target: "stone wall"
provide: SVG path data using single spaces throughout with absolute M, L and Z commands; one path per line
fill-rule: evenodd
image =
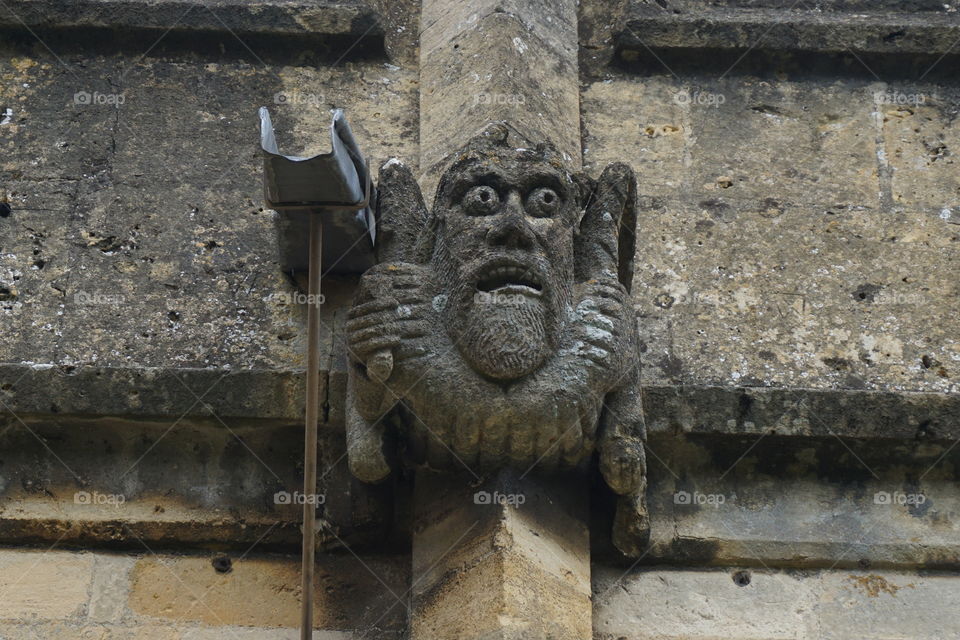
M 222 638 L 284 640 L 300 637 L 290 624 L 298 618 L 300 597 L 299 558 L 292 556 L 243 555 L 231 557 L 212 554 L 197 556 L 146 553 L 131 555 L 53 550 L 0 550 L 0 638 L 65 640 L 79 638 L 157 640 L 210 640 Z M 405 603 L 401 600 L 409 580 L 406 559 L 393 557 L 319 557 L 314 591 L 316 638 L 323 640 L 347 640 L 358 629 L 376 638 L 397 638 L 405 625 Z
M 956 6 L 928 0 L 796 3 L 777 0 L 583 0 L 578 7 L 579 78 L 570 75 L 575 54 L 559 43 L 556 64 L 527 70 L 579 88 L 582 165 L 595 175 L 607 162 L 626 161 L 638 172 L 641 209 L 634 300 L 642 335 L 653 545 L 637 565 L 616 556 L 609 547 L 609 504 L 595 495 L 594 628 L 596 638 L 948 638 L 955 626 L 955 569 L 960 566 L 956 482 L 960 413 L 960 196 Z M 416 40 L 420 16 L 413 2 L 229 2 L 191 8 L 178 2 L 10 0 L 0 9 L 0 544 L 38 546 L 0 551 L 0 638 L 292 638 L 297 605 L 298 510 L 273 498 L 299 486 L 304 310 L 292 300 L 298 284 L 279 270 L 273 212 L 263 210 L 255 110 L 269 105 L 285 153 L 324 151 L 330 107 L 343 107 L 373 166 L 397 155 L 423 176 L 448 144 L 483 119 L 450 66 L 484 54 L 487 94 L 527 118 L 521 97 L 547 115 L 523 124 L 573 139 L 574 99 L 557 101 L 512 78 L 502 56 L 572 33 L 572 16 L 543 13 L 533 26 L 509 18 L 509 3 L 479 3 L 480 13 L 431 4 L 450 24 L 425 39 L 430 92 L 421 92 Z M 408 594 L 409 488 L 404 481 L 374 490 L 350 479 L 343 451 L 344 354 L 338 345 L 356 276 L 338 274 L 324 282 L 321 483 L 326 500 L 316 609 L 326 638 L 403 635 Z M 233 572 L 220 574 L 210 564 L 214 548 L 233 557 Z M 78 501 L 78 495 L 123 496 L 123 505 Z M 421 158 L 421 119 L 434 125 Z

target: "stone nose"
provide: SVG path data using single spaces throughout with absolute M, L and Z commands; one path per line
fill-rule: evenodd
M 512 190 L 508 195 L 499 213 L 494 217 L 494 221 L 487 234 L 487 243 L 492 247 L 529 250 L 535 247 L 535 236 L 527 221 L 521 198 L 518 192 Z

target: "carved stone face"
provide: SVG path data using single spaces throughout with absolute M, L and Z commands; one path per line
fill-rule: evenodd
M 507 381 L 518 379 L 538 369 L 556 348 L 568 306 L 573 278 L 574 231 L 579 221 L 576 186 L 566 172 L 551 163 L 542 151 L 502 149 L 463 160 L 450 168 L 441 181 L 434 212 L 439 213 L 438 244 L 434 257 L 436 270 L 446 293 L 445 324 L 450 337 L 468 363 L 478 372 L 492 379 Z

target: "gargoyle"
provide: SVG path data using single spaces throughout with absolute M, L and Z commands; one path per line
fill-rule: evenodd
M 441 469 L 463 466 L 479 472 L 507 465 L 547 472 L 586 468 L 597 451 L 602 476 L 619 498 L 613 540 L 625 554 L 638 555 L 647 536 L 645 438 L 640 392 L 637 326 L 629 295 L 635 245 L 635 176 L 626 164 L 610 164 L 597 181 L 567 172 L 552 146 L 518 150 L 509 145 L 506 126 L 492 125 L 470 143 L 441 177 L 433 208 L 429 215 L 412 172 L 394 159 L 382 167 L 379 180 L 377 264 L 363 275 L 347 324 L 349 369 L 346 425 L 349 465 L 354 476 L 372 484 L 387 478 L 396 459 Z

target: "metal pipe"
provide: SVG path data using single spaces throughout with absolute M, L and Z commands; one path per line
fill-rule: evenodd
M 310 217 L 310 230 L 307 325 L 307 357 L 305 425 L 303 530 L 302 559 L 301 608 L 301 640 L 312 640 L 313 618 L 313 584 L 315 553 L 315 514 L 316 502 L 314 498 L 317 480 L 317 433 L 319 402 L 320 337 L 319 329 L 321 266 L 322 226 L 319 214 Z

